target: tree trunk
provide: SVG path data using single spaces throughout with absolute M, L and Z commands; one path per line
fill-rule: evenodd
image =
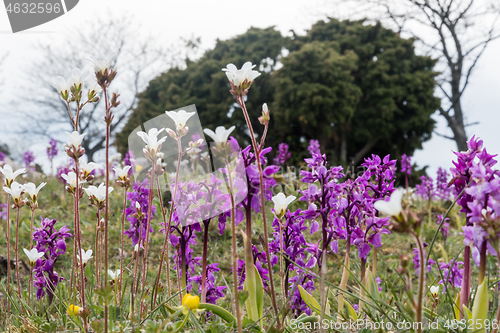
M 362 159 L 374 146 L 379 140 L 379 137 L 374 137 L 366 143 L 364 147 L 359 151 L 356 154 L 353 159 L 353 165 L 357 165 Z

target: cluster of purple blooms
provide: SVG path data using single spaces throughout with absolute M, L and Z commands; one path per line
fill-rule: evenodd
M 37 261 L 34 270 L 34 286 L 37 290 L 37 299 L 40 300 L 43 296 L 47 294 L 50 302 L 52 302 L 54 291 L 58 283 L 64 279 L 57 274 L 54 270 L 54 267 L 58 259 L 58 257 L 66 252 L 66 244 L 65 239 L 71 237 L 70 230 L 67 226 L 63 226 L 57 231 L 55 227 L 57 220 L 54 219 L 42 218 L 41 227 L 34 230 L 33 235 L 33 239 L 36 243 L 36 248 L 38 252 L 44 252 L 44 256 Z
M 263 283 L 264 288 L 267 289 L 269 281 L 269 276 L 267 268 L 267 262 L 266 255 L 264 251 L 259 251 L 255 245 L 252 245 L 252 252 L 253 256 L 254 264 L 258 271 Z M 245 271 L 245 261 L 238 258 L 237 267 L 237 274 L 239 278 L 239 289 L 242 291 L 246 276 Z M 277 263 L 277 261 L 272 262 L 273 265 Z
M 34 153 L 29 150 L 23 154 L 23 159 L 25 166 L 26 170 L 33 171 L 35 171 L 34 163 L 35 159 Z
M 278 149 L 278 153 L 276 157 L 274 159 L 274 164 L 280 166 L 287 163 L 291 156 L 291 153 L 288 151 L 289 147 L 286 143 L 280 143 Z
M 147 218 L 149 203 L 149 180 L 146 178 L 143 182 L 136 181 L 133 186 L 131 192 L 127 192 L 127 200 L 130 201 L 130 206 L 125 211 L 126 218 L 130 223 L 130 228 L 124 232 L 131 239 L 134 246 L 139 243 L 139 237 L 142 237 L 141 246 L 146 238 Z M 135 204 L 139 204 L 143 218 L 139 220 L 137 215 L 138 211 Z M 157 208 L 153 205 L 151 208 L 151 219 L 153 218 Z M 153 232 L 152 226 L 148 232 Z
M 460 288 L 462 283 L 463 277 L 464 267 L 460 268 L 459 266 L 465 264 L 461 261 L 456 261 L 455 258 L 452 258 L 449 263 L 440 263 L 440 269 L 444 278 L 444 282 L 442 278 L 438 283 L 444 285 L 443 292 L 444 293 L 446 292 L 447 284 L 448 284 L 455 288 Z
M 408 156 L 405 154 L 404 153 L 401 157 L 401 172 L 405 174 L 406 175 L 411 175 L 412 170 L 411 157 L 412 156 Z
M 1 150 L 0 153 L 0 165 L 2 165 L 2 164 L 5 160 L 6 157 L 5 152 L 4 154 Z
M 418 271 L 419 267 L 420 269 L 421 262 L 419 254 L 418 248 L 413 248 L 413 252 L 414 256 L 413 261 L 415 269 L 416 270 Z M 433 259 L 429 258 L 427 262 L 427 269 L 430 274 L 432 267 L 435 263 L 435 262 Z M 428 244 L 427 243 L 423 243 L 424 248 L 428 246 Z M 424 252 L 424 258 L 425 256 L 425 250 Z
M 216 278 L 215 277 L 215 273 L 219 272 L 220 268 L 218 267 L 219 263 L 208 264 L 207 267 L 206 290 L 206 302 L 212 304 L 216 304 L 218 299 L 225 296 L 223 292 L 227 287 L 225 286 L 216 286 L 215 283 Z M 198 291 L 201 295 L 202 291 L 202 277 L 201 273 L 197 275 L 190 279 L 190 281 L 195 283 L 199 285 Z
M 0 219 L 3 220 L 7 221 L 7 212 L 8 204 L 3 204 L 0 199 Z
M 321 154 L 319 141 L 317 140 L 311 139 L 309 143 L 308 150 L 311 155 L 316 154 Z
M 49 144 L 47 147 L 47 155 L 49 160 L 51 161 L 57 156 L 58 152 L 57 145 L 57 141 L 53 138 L 50 139 Z
M 131 167 L 128 172 L 128 176 L 131 177 L 133 173 L 133 171 L 135 164 L 135 157 L 132 151 L 130 150 L 128 150 L 125 156 L 123 161 L 125 166 L 131 166 Z
M 436 180 L 436 184 L 434 184 L 433 179 L 427 176 L 421 176 L 421 184 L 417 184 L 415 194 L 425 200 L 432 200 L 436 199 L 444 201 L 445 200 L 449 200 L 452 192 L 451 188 L 448 184 L 448 174 L 446 170 L 442 168 L 438 168 L 437 176 Z
M 73 171 L 74 171 L 75 164 L 74 166 L 74 160 L 70 159 L 66 165 L 62 165 L 58 166 L 57 171 L 56 177 L 61 181 L 64 183 L 66 182 L 62 175 L 66 175 Z
M 309 272 L 316 266 L 317 260 L 316 256 L 312 256 L 308 259 L 308 247 L 304 235 L 308 228 L 305 224 L 305 218 L 300 209 L 292 213 L 288 210 L 282 219 L 283 223 L 283 251 L 286 256 L 284 261 L 285 283 L 285 290 L 289 290 L 291 286 L 297 284 L 301 285 L 304 289 L 310 291 L 315 290 L 314 281 L 318 276 Z M 276 217 L 273 222 L 273 226 L 274 230 L 273 235 L 274 240 L 270 244 L 270 250 L 273 255 L 271 259 L 273 266 L 277 263 L 279 259 L 277 253 L 281 251 L 280 240 L 280 226 L 279 221 Z M 296 288 L 291 298 L 291 307 L 298 315 L 301 311 L 310 314 L 310 309 L 303 301 L 298 288 Z M 298 273 L 292 277 L 288 277 L 291 271 Z M 309 270 L 303 270 L 304 267 Z
M 461 211 L 467 214 L 467 221 L 466 226 L 462 227 L 464 237 L 464 245 L 470 246 L 473 259 L 479 266 L 480 258 L 480 250 L 485 244 L 488 252 L 495 256 L 497 251 L 488 241 L 488 237 L 492 237 L 484 230 L 491 224 L 498 225 L 500 218 L 500 176 L 497 171 L 492 168 L 497 162 L 494 158 L 498 155 L 489 155 L 483 145 L 483 141 L 473 136 L 468 143 L 468 151 L 455 153 L 457 157 L 457 161 L 453 161 L 455 167 L 451 169 L 452 175 L 452 182 L 454 186 L 454 192 L 457 196 L 463 191 L 463 195 L 457 201 L 462 208 Z

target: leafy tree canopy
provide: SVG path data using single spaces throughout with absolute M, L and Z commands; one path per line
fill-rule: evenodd
M 276 147 L 282 141 L 289 143 L 294 158 L 301 159 L 308 153 L 304 150 L 311 138 L 319 140 L 323 151 L 336 163 L 359 162 L 371 153 L 384 155 L 390 153 L 397 158 L 403 153 L 410 154 L 431 136 L 434 122 L 430 116 L 439 107 L 439 100 L 434 95 L 436 73 L 432 71 L 435 60 L 414 54 L 413 39 L 402 39 L 394 32 L 377 25 L 368 25 L 361 21 L 339 21 L 331 18 L 328 22 L 319 21 L 303 36 L 284 37 L 272 27 L 265 29 L 251 28 L 244 34 L 226 41 L 218 41 L 214 49 L 208 51 L 197 61 L 186 61 L 186 68 L 174 68 L 152 80 L 146 90 L 139 95 L 139 102 L 128 123 L 118 137 L 118 145 L 123 153 L 126 149 L 128 134 L 140 124 L 164 112 L 192 104 L 196 104 L 202 125 L 213 129 L 218 126 L 236 126 L 235 138 L 248 143 L 248 135 L 242 113 L 235 105 L 226 77 L 221 69 L 231 62 L 239 67 L 246 61 L 253 61 L 262 73 L 250 89 L 247 104 L 256 132 L 263 129 L 257 120 L 263 103 L 267 102 L 272 114 L 267 144 Z

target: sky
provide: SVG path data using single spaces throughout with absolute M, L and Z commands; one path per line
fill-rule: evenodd
M 12 34 L 6 11 L 0 7 L 0 55 L 8 51 L 9 55 L 0 72 L 0 80 L 3 84 L 0 89 L 0 141 L 16 146 L 19 152 L 33 147 L 37 151 L 43 151 L 47 143 L 37 142 L 28 137 L 20 137 L 17 133 L 18 125 L 24 120 L 12 111 L 14 104 L 22 102 L 22 91 L 23 83 L 26 78 L 25 70 L 37 57 L 34 47 L 37 43 L 49 41 L 62 41 L 63 33 L 68 28 L 77 26 L 84 30 L 86 21 L 96 15 L 104 15 L 112 10 L 114 14 L 126 13 L 133 16 L 140 25 L 140 33 L 156 35 L 166 45 L 174 43 L 181 37 L 188 38 L 192 36 L 201 37 L 202 49 L 214 47 L 216 39 L 227 39 L 243 33 L 250 27 L 264 28 L 274 26 L 285 34 L 292 29 L 300 33 L 322 17 L 323 0 L 266 0 L 238 1 L 216 0 L 212 1 L 200 0 L 171 1 L 165 0 L 132 1 L 128 0 L 82 0 L 75 8 L 64 15 L 52 21 L 20 33 Z M 490 153 L 500 153 L 500 64 L 498 60 L 500 53 L 500 39 L 489 46 L 477 66 L 468 89 L 463 97 L 463 106 L 469 123 L 480 122 L 466 130 L 469 137 L 474 134 L 481 137 Z M 420 167 L 427 165 L 429 174 L 434 176 L 438 167 L 452 167 L 451 161 L 455 158 L 452 151 L 456 149 L 455 142 L 433 135 L 432 139 L 424 143 L 422 150 L 417 150 L 414 155 L 414 160 Z M 437 121 L 436 132 L 451 135 L 444 119 L 436 114 L 433 118 Z M 48 168 L 47 161 L 36 159 Z

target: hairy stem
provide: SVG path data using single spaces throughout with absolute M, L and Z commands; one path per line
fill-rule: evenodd
M 120 264 L 120 271 L 119 282 L 120 286 L 119 291 L 119 302 L 121 302 L 122 297 L 123 275 L 123 264 L 124 242 L 124 227 L 125 215 L 127 200 L 127 187 L 124 187 L 124 194 L 123 211 L 121 221 L 121 243 Z
M 239 300 L 237 268 L 237 259 L 236 236 L 236 226 L 235 215 L 236 217 L 235 204 L 233 194 L 233 188 L 231 176 L 231 172 L 227 160 L 226 161 L 226 168 L 228 177 L 229 187 L 229 191 L 231 203 L 231 222 L 232 244 L 232 254 L 233 276 L 233 282 L 234 294 L 236 313 L 238 333 L 242 333 L 242 320 L 240 312 L 240 307 Z M 250 236 L 247 237 L 251 240 Z
M 173 212 L 174 208 L 174 204 L 177 193 L 178 180 L 179 174 L 180 164 L 182 156 L 182 151 L 181 138 L 178 138 L 178 159 L 174 189 L 173 195 L 171 199 L 171 204 L 169 214 L 168 223 L 168 227 L 165 218 L 165 212 L 163 209 L 163 202 L 162 204 L 162 208 L 165 230 L 165 235 L 163 247 L 160 260 L 159 269 L 154 289 L 154 296 L 153 307 L 156 302 L 158 284 L 160 279 L 165 253 L 167 254 L 167 263 L 166 261 L 167 269 L 168 296 L 170 300 L 171 294 L 170 283 L 169 260 L 169 254 L 168 256 L 169 248 L 169 237 Z M 159 197 L 162 202 L 162 197 L 159 192 Z M 158 183 L 158 192 L 160 191 L 160 187 Z M 181 303 L 183 296 L 181 292 Z M 178 271 L 178 265 L 176 265 L 177 269 Z M 179 274 L 177 277 L 179 278 Z
M 423 322 L 422 324 L 423 304 L 423 298 L 425 286 L 425 270 L 426 266 L 424 249 L 423 244 L 418 234 L 412 233 L 418 245 L 419 255 L 421 259 L 419 277 L 419 285 L 417 298 L 416 313 L 417 333 L 422 333 L 422 328 Z
M 151 172 L 150 185 L 148 203 L 147 221 L 145 247 L 143 259 L 142 278 L 142 293 L 144 293 L 146 283 L 147 271 L 148 252 L 149 246 L 149 238 L 151 223 L 152 208 L 154 195 L 154 184 L 155 176 L 156 160 L 153 159 L 152 164 Z M 142 313 L 143 307 L 140 307 L 141 316 L 142 318 Z
M 258 147 L 256 142 L 252 125 L 242 96 L 237 97 L 237 102 L 242 108 L 246 123 L 250 133 L 251 137 L 252 145 L 255 153 L 256 159 L 256 164 L 258 169 L 259 175 L 259 185 L 261 204 L 262 219 L 264 235 L 264 248 L 266 255 L 267 262 L 269 274 L 270 286 L 270 291 L 272 303 L 276 318 L 279 314 L 276 301 L 276 297 L 273 278 L 273 273 L 272 266 L 270 258 L 266 215 L 265 204 L 263 177 L 262 166 L 260 158 L 260 151 L 262 147 Z M 277 320 L 278 327 L 282 327 L 279 318 Z M 249 235 L 250 239 L 251 241 L 251 235 Z
M 104 283 L 106 287 L 108 284 L 108 273 L 107 275 L 108 267 L 108 233 L 109 211 L 109 169 L 110 165 L 109 160 L 110 133 L 111 120 L 108 120 L 106 128 L 106 134 L 105 157 L 106 164 L 105 177 L 105 187 L 106 191 L 105 196 L 105 205 L 104 240 L 104 268 L 105 272 L 104 277 Z M 108 310 L 108 301 L 106 297 L 104 300 L 105 305 L 104 310 L 104 332 L 108 333 L 108 321 L 109 315 Z M 108 97 L 107 90 L 105 87 L 103 90 L 104 94 L 106 113 L 106 119 L 110 119 L 110 111 L 111 107 L 108 103 Z
M 20 211 L 20 207 L 18 207 L 17 210 L 16 228 L 16 232 L 15 249 L 14 247 L 15 252 L 16 270 L 16 275 L 18 287 L 18 295 L 20 299 L 21 297 L 21 287 L 19 273 L 18 254 L 18 241 L 19 225 Z
M 206 222 L 206 224 L 204 220 L 204 232 L 203 245 L 202 266 L 202 286 L 201 301 L 202 303 L 206 303 L 206 292 L 207 294 L 206 285 L 207 267 L 208 245 L 208 229 L 210 221 L 210 219 Z

